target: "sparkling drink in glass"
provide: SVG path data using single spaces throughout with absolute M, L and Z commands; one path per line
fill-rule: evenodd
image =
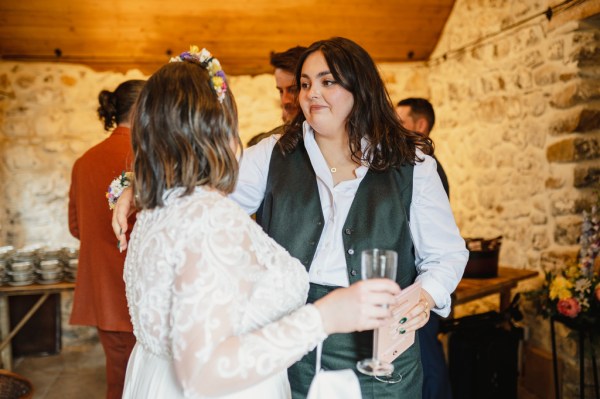
M 361 265 L 362 279 L 388 278 L 395 281 L 397 270 L 397 254 L 394 250 L 375 249 L 362 250 L 361 257 Z M 402 377 L 394 372 L 394 368 L 393 364 L 378 359 L 378 330 L 374 330 L 373 335 L 373 357 L 369 359 L 365 359 L 357 363 L 357 369 L 364 374 L 373 376 L 380 381 L 390 383 L 399 382 Z

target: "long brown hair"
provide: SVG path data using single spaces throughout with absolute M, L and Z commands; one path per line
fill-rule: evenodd
M 354 95 L 354 105 L 346 122 L 346 127 L 349 137 L 349 145 L 353 161 L 370 160 L 370 169 L 381 171 L 404 164 L 413 164 L 418 161 L 416 149 L 420 149 L 426 154 L 433 154 L 433 148 L 431 140 L 402 127 L 376 65 L 368 53 L 356 43 L 346 38 L 335 37 L 327 40 L 318 41 L 309 46 L 299 60 L 295 75 L 298 87 L 300 87 L 300 79 L 303 65 L 309 55 L 318 51 L 322 53 L 333 76 L 337 82 Z M 278 143 L 285 154 L 293 151 L 303 135 L 302 125 L 306 118 L 301 111 L 288 127 Z M 368 137 L 369 145 L 361 155 L 361 141 L 362 137 Z
M 178 187 L 186 188 L 182 195 L 190 195 L 196 186 L 207 185 L 226 193 L 233 192 L 238 174 L 238 166 L 235 154 L 230 147 L 231 139 L 236 140 L 241 147 L 237 129 L 237 111 L 232 92 L 228 89 L 221 104 L 211 85 L 208 71 L 199 64 L 184 61 L 167 64 L 152 75 L 141 92 L 135 108 L 132 130 L 132 142 L 134 153 L 134 162 L 136 205 L 139 209 L 150 209 L 163 205 L 163 196 L 166 190 Z

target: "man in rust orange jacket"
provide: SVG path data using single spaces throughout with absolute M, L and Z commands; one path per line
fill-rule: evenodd
M 107 399 L 121 399 L 127 362 L 135 341 L 127 305 L 123 275 L 125 253 L 121 253 L 117 247 L 111 225 L 112 214 L 106 199 L 106 191 L 113 178 L 130 169 L 132 161 L 132 153 L 129 124 L 129 112 L 145 82 L 137 79 L 122 83 L 114 92 L 102 91 L 99 96 L 100 105 L 98 112 L 107 130 L 118 124 L 108 138 L 90 149 L 76 161 L 73 167 L 69 198 L 69 226 L 71 234 L 80 240 L 79 261 L 73 307 L 70 324 L 95 326 L 106 356 Z M 136 220 L 133 214 L 129 222 L 132 223 Z

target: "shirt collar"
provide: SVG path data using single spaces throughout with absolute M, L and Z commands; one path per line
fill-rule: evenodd
M 314 136 L 314 131 L 307 121 L 303 121 L 303 138 L 305 147 L 314 170 L 318 177 L 332 187 L 333 187 L 333 179 L 328 166 L 320 150 Z M 358 179 L 362 179 L 368 171 L 367 163 L 364 160 L 362 165 L 355 169 L 355 173 Z M 367 138 L 363 137 L 361 141 L 361 148 L 363 152 L 367 147 L 369 142 Z

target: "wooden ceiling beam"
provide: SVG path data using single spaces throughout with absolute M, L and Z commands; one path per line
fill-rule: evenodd
M 186 0 L 166 3 L 162 0 L 30 0 L 24 1 L 0 0 L 0 57 L 5 60 L 74 62 L 88 65 L 96 69 L 122 71 L 134 67 L 149 74 L 169 59 L 168 53 L 179 53 L 193 44 L 206 47 L 220 59 L 227 72 L 232 75 L 264 73 L 271 71 L 268 61 L 270 51 L 281 51 L 296 45 L 307 45 L 315 41 L 335 36 L 344 36 L 354 40 L 366 48 L 376 61 L 395 62 L 426 60 L 434 49 L 455 0 L 381 0 L 375 1 L 353 0 L 348 1 L 330 0 L 324 4 L 315 0 L 253 0 L 252 7 L 247 7 L 247 0 L 230 0 L 226 2 L 201 2 Z

